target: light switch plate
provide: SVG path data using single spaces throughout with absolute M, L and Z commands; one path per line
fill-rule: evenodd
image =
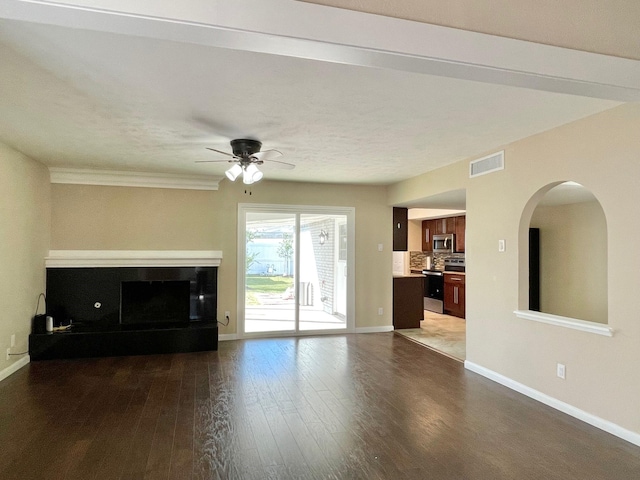
M 504 239 L 499 239 L 498 246 L 498 251 L 501 252 L 505 252 L 506 248 L 506 243 Z

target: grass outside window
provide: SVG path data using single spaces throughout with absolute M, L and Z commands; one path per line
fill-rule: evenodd
M 275 276 L 267 277 L 269 276 L 246 276 L 246 292 L 279 294 L 284 292 L 289 288 L 293 286 L 293 277 Z

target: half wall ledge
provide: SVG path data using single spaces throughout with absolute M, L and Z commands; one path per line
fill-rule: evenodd
M 155 251 L 143 250 L 50 250 L 45 262 L 46 267 L 68 268 L 79 267 L 170 267 L 179 266 L 188 267 L 192 266 L 205 267 L 219 267 L 222 259 L 222 251 L 188 251 L 166 250 Z
M 610 327 L 604 324 L 566 317 L 529 310 L 517 310 L 513 313 L 519 318 L 554 325 L 562 327 L 600 335 L 612 337 L 615 331 Z

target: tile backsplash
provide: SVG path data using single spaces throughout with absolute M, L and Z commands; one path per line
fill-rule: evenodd
M 445 258 L 452 256 L 451 254 L 447 253 L 434 253 L 433 256 L 432 268 L 440 270 L 444 270 L 444 262 Z
M 451 254 L 443 253 L 437 253 L 417 251 L 410 251 L 410 270 L 423 270 L 427 268 L 427 258 L 431 258 L 431 262 L 430 268 L 444 270 L 444 259 L 448 257 L 460 257 L 464 258 L 464 253 L 455 253 Z
M 410 251 L 410 270 L 425 270 L 426 266 L 428 254 L 426 252 L 418 251 Z

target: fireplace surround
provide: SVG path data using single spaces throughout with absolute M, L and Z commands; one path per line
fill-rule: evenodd
M 186 252 L 164 251 L 159 252 L 121 251 L 98 252 L 94 251 L 52 251 L 46 261 L 46 281 L 47 315 L 53 316 L 55 325 L 72 325 L 71 330 L 60 332 L 34 332 L 29 336 L 31 360 L 101 356 L 217 350 L 217 270 L 222 256 L 220 252 Z

